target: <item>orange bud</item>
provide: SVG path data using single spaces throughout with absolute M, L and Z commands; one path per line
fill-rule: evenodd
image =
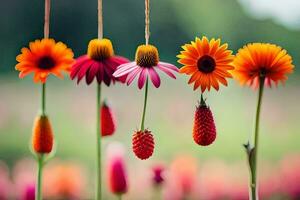
M 53 134 L 51 125 L 49 120 L 47 116 L 38 116 L 35 120 L 34 127 L 33 125 L 32 140 L 32 146 L 35 152 L 38 153 L 49 153 L 52 151 L 53 143 Z

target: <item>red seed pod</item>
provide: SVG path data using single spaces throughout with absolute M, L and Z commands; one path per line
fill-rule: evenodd
M 111 135 L 115 132 L 116 128 L 115 119 L 113 113 L 111 109 L 107 104 L 105 101 L 104 101 L 101 107 L 100 113 L 101 115 L 101 130 L 102 136 L 107 136 Z
M 49 153 L 52 151 L 53 145 L 53 134 L 51 125 L 49 120 L 47 116 L 38 116 L 35 120 L 33 128 L 32 137 L 32 144 L 33 150 L 37 153 Z
M 201 101 L 200 105 L 196 108 L 194 119 L 193 136 L 195 142 L 200 145 L 205 146 L 212 144 L 215 141 L 216 137 L 216 129 L 213 117 L 213 115 L 209 107 L 206 105 L 204 101 Z
M 133 151 L 137 157 L 143 160 L 147 159 L 152 156 L 154 149 L 154 138 L 150 131 L 146 129 L 144 131 L 140 130 L 141 131 L 136 131 L 133 135 L 132 141 L 132 145 Z

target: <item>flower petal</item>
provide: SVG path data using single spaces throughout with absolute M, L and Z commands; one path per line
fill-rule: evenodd
M 144 85 L 147 78 L 147 69 L 146 68 L 142 68 L 142 72 L 141 70 L 140 75 L 138 81 L 138 88 L 141 89 L 142 89 Z
M 160 78 L 158 74 L 157 73 L 154 68 L 146 68 L 148 69 L 148 73 L 153 84 L 157 89 L 160 85 Z

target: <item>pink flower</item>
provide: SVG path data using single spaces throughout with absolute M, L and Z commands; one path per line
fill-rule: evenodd
M 143 88 L 146 81 L 149 77 L 155 87 L 158 88 L 160 85 L 161 80 L 156 70 L 160 70 L 162 71 L 172 78 L 177 79 L 173 72 L 178 72 L 177 67 L 171 64 L 159 61 L 159 56 L 158 51 L 156 47 L 152 45 L 140 45 L 137 49 L 136 54 L 135 61 L 133 62 L 120 65 L 117 69 L 113 74 L 113 76 L 118 77 L 122 77 L 127 76 L 126 82 L 129 86 L 137 76 L 139 76 L 138 81 L 138 85 L 139 89 Z
M 77 76 L 77 84 L 85 77 L 88 85 L 92 83 L 95 77 L 99 84 L 103 81 L 108 87 L 111 82 L 115 83 L 115 81 L 125 82 L 126 76 L 120 78 L 116 78 L 112 75 L 115 71 L 119 65 L 129 62 L 129 60 L 123 57 L 115 56 L 112 44 L 110 40 L 106 39 L 94 39 L 89 42 L 87 55 L 84 55 L 78 58 L 75 63 L 72 67 L 70 76 L 73 81 Z
M 164 181 L 164 177 L 163 175 L 164 171 L 164 167 L 162 165 L 158 165 L 156 166 L 155 166 L 152 168 L 153 172 L 153 182 L 155 186 L 160 186 Z
M 121 145 L 117 144 L 111 144 L 109 149 L 110 149 L 108 157 L 108 177 L 109 187 L 111 192 L 117 195 L 125 194 L 128 190 L 127 179 L 127 174 L 125 164 L 123 157 L 123 149 Z

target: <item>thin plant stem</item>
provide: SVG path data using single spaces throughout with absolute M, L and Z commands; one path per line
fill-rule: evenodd
M 96 146 L 97 150 L 97 155 L 96 162 L 97 160 L 96 175 L 97 173 L 96 180 L 96 200 L 100 200 L 101 198 L 101 179 L 102 181 L 101 172 L 101 137 L 102 137 L 100 120 L 101 120 L 100 110 L 101 104 L 101 84 L 97 84 L 97 106 L 96 113 L 97 111 L 97 116 L 96 121 L 97 119 L 96 126 L 96 134 L 97 142 Z
M 118 200 L 122 200 L 122 194 L 118 195 L 116 196 L 118 196 Z
M 98 39 L 102 39 L 103 37 L 103 9 L 102 0 L 98 0 Z
M 36 191 L 36 195 L 35 199 L 38 200 L 42 200 L 42 178 L 43 172 L 44 158 L 44 154 L 40 154 L 39 156 L 38 154 L 38 161 L 37 159 L 38 165 L 38 171 Z
M 259 85 L 259 89 L 257 103 L 256 111 L 254 137 L 254 144 L 253 151 L 250 156 L 250 160 L 251 180 L 251 186 L 250 184 L 251 190 L 251 200 L 259 200 L 258 193 L 257 187 L 258 189 L 257 180 L 257 161 L 258 155 L 259 135 L 260 115 L 264 87 L 265 77 L 261 77 L 260 80 Z
M 145 89 L 144 102 L 143 111 L 141 123 L 141 127 L 140 128 L 142 132 L 144 129 L 145 116 L 146 112 L 147 105 L 148 91 L 148 79 L 147 77 Z
M 150 30 L 149 25 L 150 27 L 150 0 L 145 0 L 145 42 L 147 46 L 149 44 Z
M 41 98 L 41 112 L 42 116 L 45 116 L 46 114 L 46 83 L 43 83 L 42 86 L 41 93 L 42 91 Z
M 50 16 L 50 10 L 51 0 L 45 0 L 45 9 L 44 24 L 44 38 L 49 38 L 49 32 Z

